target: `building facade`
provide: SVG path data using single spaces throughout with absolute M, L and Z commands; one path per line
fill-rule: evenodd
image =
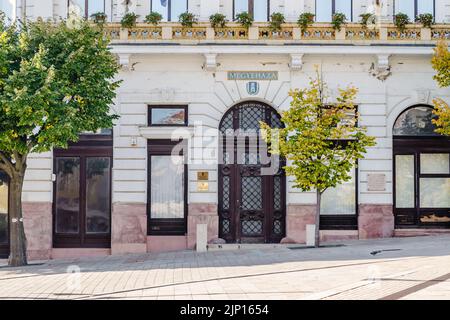
M 85 135 L 65 149 L 30 156 L 23 193 L 24 220 L 30 259 L 43 259 L 71 256 L 155 252 L 196 248 L 197 225 L 205 225 L 209 243 L 305 243 L 307 225 L 314 223 L 315 193 L 298 191 L 284 174 L 281 161 L 267 174 L 267 164 L 262 161 L 261 142 L 251 134 L 257 132 L 261 120 L 280 127 L 280 112 L 290 107 L 289 90 L 306 86 L 319 67 L 332 95 L 351 83 L 360 89 L 356 99 L 361 123 L 378 142 L 355 167 L 352 180 L 325 192 L 321 220 L 321 237 L 325 240 L 362 239 L 446 232 L 450 227 L 450 140 L 437 135 L 431 122 L 432 99 L 440 98 L 450 103 L 450 89 L 436 86 L 430 61 L 436 41 L 450 38 L 450 0 L 117 0 L 2 0 L 0 7 L 12 19 L 57 19 L 75 15 L 86 17 L 101 10 L 109 17 L 104 33 L 112 39 L 111 49 L 122 66 L 119 78 L 124 79 L 111 110 L 121 116 L 112 129 Z M 0 255 L 8 255 L 8 178 L 0 174 Z M 433 13 L 435 24 L 431 29 L 412 23 L 401 33 L 392 23 L 393 15 L 399 11 L 413 18 L 420 13 Z M 200 20 L 193 28 L 182 28 L 177 21 L 178 14 L 187 11 L 194 13 Z M 280 31 L 269 30 L 267 22 L 272 12 L 282 12 L 287 20 Z M 302 12 L 314 12 L 317 21 L 304 32 L 295 23 Z M 208 23 L 209 15 L 221 12 L 230 21 L 225 28 L 213 30 Z M 256 20 L 248 30 L 231 21 L 241 11 L 248 11 Z M 138 23 L 134 29 L 122 29 L 119 22 L 126 12 L 138 13 Z M 332 13 L 344 12 L 350 22 L 339 31 L 330 25 Z M 157 27 L 142 22 L 151 10 L 160 12 L 164 19 Z M 377 22 L 365 29 L 359 22 L 359 15 L 367 12 L 376 14 Z M 242 131 L 248 140 L 230 138 L 236 129 Z

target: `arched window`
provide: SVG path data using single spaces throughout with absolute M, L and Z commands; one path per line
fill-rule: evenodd
M 394 193 L 394 210 L 396 227 L 413 226 L 431 226 L 450 227 L 450 139 L 435 132 L 436 127 L 432 122 L 434 116 L 432 107 L 427 105 L 418 105 L 405 110 L 396 120 L 393 129 Z
M 433 108 L 432 107 L 423 105 L 424 106 L 416 106 L 406 110 L 398 117 L 394 125 L 393 132 L 393 136 L 435 136 L 439 135 L 435 132 L 436 126 L 432 123 L 432 119 L 436 117 L 432 112 Z
M 353 21 L 353 0 L 316 0 L 315 8 L 316 8 L 315 18 L 317 22 L 332 22 L 332 15 L 336 13 L 342 13 L 346 15 L 347 21 Z
M 233 0 L 233 18 L 235 19 L 236 15 L 242 12 L 247 12 L 253 17 L 255 22 L 264 22 L 269 20 L 270 12 L 270 0 Z
M 163 21 L 178 21 L 179 15 L 183 13 L 188 11 L 188 0 L 150 0 L 151 6 L 151 12 L 156 12 L 160 13 L 163 17 Z
M 395 0 L 394 5 L 394 14 L 401 13 L 407 14 L 411 21 L 414 21 L 416 16 L 427 13 L 433 14 L 434 17 L 435 11 L 435 0 Z

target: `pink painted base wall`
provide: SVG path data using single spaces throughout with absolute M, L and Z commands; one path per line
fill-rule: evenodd
M 385 205 L 381 204 L 359 204 L 359 211 L 358 222 L 359 238 L 362 239 L 381 238 L 392 237 L 394 234 L 394 223 L 393 206 L 388 204 Z
M 146 204 L 140 204 L 134 203 L 130 204 L 122 203 L 114 203 L 112 209 L 112 219 L 111 250 L 112 254 L 143 253 L 147 252 L 147 221 Z
M 147 252 L 166 252 L 183 250 L 187 250 L 187 236 L 147 236 Z
M 289 243 L 306 243 L 306 224 L 315 224 L 315 213 L 316 205 L 291 205 L 293 204 L 287 206 L 286 225 L 286 237 L 280 242 Z
M 359 234 L 358 230 L 321 230 L 320 233 L 320 237 L 321 241 L 326 242 L 334 242 L 350 240 L 357 240 L 359 236 Z
M 52 250 L 52 203 L 48 202 L 23 202 L 22 207 L 23 211 L 24 225 L 27 242 L 27 256 L 29 260 L 43 260 L 50 259 Z
M 214 239 L 218 238 L 219 222 L 217 206 L 216 204 L 204 203 L 190 203 L 188 210 L 188 223 L 187 246 L 188 249 L 195 249 L 196 241 L 197 228 L 197 224 L 207 224 L 208 242 Z

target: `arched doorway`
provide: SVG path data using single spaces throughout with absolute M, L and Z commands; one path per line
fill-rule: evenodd
M 450 139 L 435 132 L 435 127 L 432 121 L 434 116 L 432 107 L 427 105 L 417 105 L 407 109 L 399 116 L 395 122 L 393 130 L 394 178 L 394 205 L 395 223 L 397 228 L 414 227 L 450 227 Z
M 245 102 L 232 107 L 224 116 L 219 126 L 221 134 L 221 151 L 219 167 L 219 235 L 229 243 L 279 243 L 285 234 L 285 176 L 282 167 L 284 163 L 273 156 L 268 156 L 266 144 L 260 137 L 260 120 L 270 124 L 272 128 L 281 128 L 282 124 L 279 114 L 271 107 L 261 102 Z M 276 167 L 273 171 L 268 169 Z

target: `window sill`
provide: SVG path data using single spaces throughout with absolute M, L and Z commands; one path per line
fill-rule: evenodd
M 139 132 L 141 136 L 147 139 L 169 139 L 174 140 L 185 139 L 189 139 L 193 136 L 194 130 L 194 126 L 157 126 L 153 127 L 140 127 Z

